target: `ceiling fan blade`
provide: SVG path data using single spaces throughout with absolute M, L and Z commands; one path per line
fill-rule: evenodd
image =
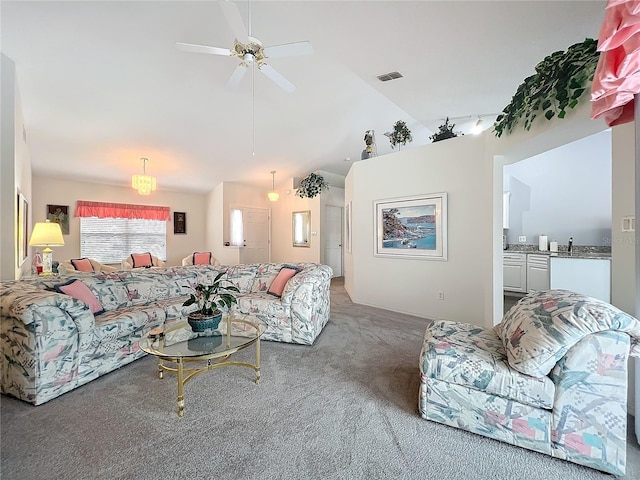
M 245 75 L 248 69 L 247 65 L 243 63 L 240 63 L 233 72 L 227 83 L 226 88 L 231 89 L 235 88 L 240 82 Z
M 218 55 L 228 56 L 232 55 L 230 49 L 201 45 L 182 43 L 178 42 L 175 47 L 181 50 L 196 53 L 202 53 Z
M 275 83 L 286 91 L 290 93 L 295 91 L 296 87 L 288 80 L 269 65 L 264 64 L 259 67 L 260 71 L 268 77 Z
M 223 14 L 225 17 L 229 26 L 236 38 L 239 42 L 245 44 L 249 43 L 248 33 L 239 11 L 237 5 L 231 1 L 221 0 L 219 3 Z
M 308 41 L 300 41 L 302 42 L 297 42 L 266 47 L 264 49 L 265 56 L 269 58 L 274 58 L 290 56 L 306 55 L 314 52 L 311 43 Z

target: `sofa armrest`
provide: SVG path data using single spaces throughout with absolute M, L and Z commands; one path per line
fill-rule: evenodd
M 44 290 L 28 283 L 16 282 L 0 289 L 0 312 L 3 317 L 14 318 L 27 327 L 29 331 L 35 334 L 48 335 L 53 331 L 60 329 L 67 330 L 71 328 L 76 330 L 79 337 L 78 342 L 81 349 L 86 348 L 94 339 L 95 318 L 86 303 L 64 294 L 52 291 Z
M 594 333 L 586 336 L 567 351 L 554 367 L 550 376 L 556 387 L 552 419 L 551 439 L 554 456 L 597 468 L 618 475 L 625 474 L 628 372 L 628 361 L 631 336 L 624 332 L 610 330 Z
M 297 343 L 312 344 L 316 337 L 329 320 L 330 312 L 330 284 L 333 271 L 328 265 L 318 265 L 302 271 L 290 279 L 285 286 L 281 300 L 284 306 L 290 308 L 292 335 L 293 340 Z
M 82 351 L 89 348 L 95 338 L 94 317 L 87 305 L 66 295 L 40 289 L 25 282 L 15 282 L 6 286 L 0 287 L 0 299 L 2 317 L 0 323 L 0 384 L 2 392 L 7 393 L 37 405 L 59 395 L 60 390 L 77 381 L 79 363 Z

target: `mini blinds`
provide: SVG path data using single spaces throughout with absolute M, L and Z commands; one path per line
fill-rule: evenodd
M 235 246 L 242 246 L 244 242 L 243 223 L 243 215 L 241 209 L 233 208 L 230 212 L 230 245 Z
M 80 219 L 80 247 L 81 257 L 91 258 L 106 264 L 119 263 L 132 253 L 140 253 L 149 252 L 162 260 L 166 260 L 166 221 L 117 218 L 104 218 L 86 217 Z

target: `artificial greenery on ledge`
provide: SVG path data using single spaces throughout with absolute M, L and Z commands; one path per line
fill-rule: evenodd
M 584 42 L 574 44 L 565 51 L 557 51 L 546 57 L 535 67 L 536 74 L 526 78 L 518 88 L 511 101 L 497 118 L 494 127 L 495 136 L 499 137 L 504 133 L 511 133 L 518 122 L 522 120 L 524 129 L 529 130 L 539 113 L 543 112 L 545 119 L 550 120 L 555 117 L 564 118 L 568 108 L 574 109 L 587 89 L 588 83 L 592 81 L 598 60 L 597 41 L 587 37 Z
M 390 141 L 392 149 L 397 145 L 399 146 L 403 146 L 412 141 L 412 134 L 410 130 L 404 121 L 399 120 L 393 125 L 393 130 L 389 136 Z
M 301 180 L 297 192 L 296 190 L 296 195 L 301 198 L 313 198 L 324 190 L 328 189 L 329 186 L 325 180 L 321 175 L 314 173 L 310 173 L 309 175 Z
M 445 123 L 439 126 L 439 130 L 431 136 L 429 137 L 433 143 L 447 139 L 457 137 L 459 134 L 453 131 L 455 124 L 450 124 L 448 116 L 445 120 Z

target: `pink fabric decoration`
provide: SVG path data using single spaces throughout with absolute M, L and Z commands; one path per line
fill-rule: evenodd
M 636 94 L 640 93 L 640 1 L 620 0 L 608 0 L 604 21 L 600 31 L 598 49 L 601 53 L 594 76 L 591 92 L 592 110 L 592 119 L 604 118 L 609 127 L 633 121 L 634 99 Z
M 78 200 L 76 207 L 76 217 L 120 218 L 156 220 L 166 221 L 170 221 L 170 207 L 143 205 L 95 202 Z
M 68 295 L 85 303 L 88 305 L 92 313 L 97 314 L 103 313 L 104 309 L 100 302 L 86 285 L 82 282 L 78 280 L 74 280 L 66 284 L 55 285 L 55 289 L 59 292 Z
M 81 258 L 83 259 L 71 259 L 71 262 L 75 269 L 75 270 L 85 272 L 93 272 L 94 270 L 93 266 L 90 261 L 90 260 L 86 258 Z
M 285 286 L 289 279 L 298 273 L 298 269 L 287 267 L 283 267 L 273 281 L 267 292 L 272 295 L 279 297 L 281 297 Z
M 195 252 L 193 255 L 193 265 L 209 265 L 211 260 L 211 256 L 212 256 L 211 252 Z
M 152 267 L 153 265 L 152 257 L 150 253 L 137 254 L 133 253 L 135 254 L 131 254 L 132 264 L 133 262 L 133 268 L 148 267 Z

